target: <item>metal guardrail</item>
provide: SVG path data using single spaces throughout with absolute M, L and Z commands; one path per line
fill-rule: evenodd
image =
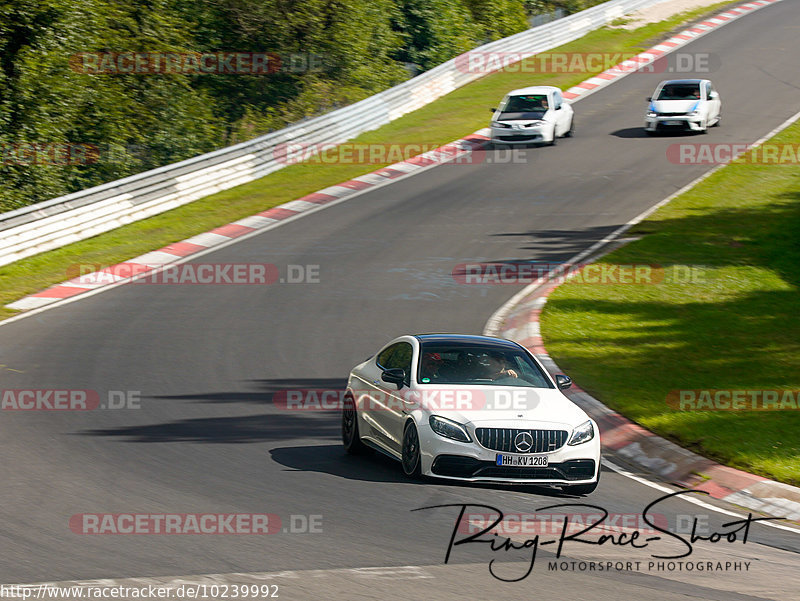
M 366 131 L 375 129 L 423 106 L 482 76 L 486 72 L 470 72 L 458 66 L 457 59 L 452 59 L 403 83 L 351 105 L 246 142 L 64 196 L 0 214 L 0 266 L 111 230 L 126 224 L 158 214 L 220 191 L 260 178 L 285 166 L 273 151 L 288 143 L 301 143 L 305 145 L 339 144 Z M 479 47 L 469 52 L 487 52 L 520 53 L 521 58 L 551 49 L 578 38 L 630 12 L 665 0 L 612 0 L 586 10 Z

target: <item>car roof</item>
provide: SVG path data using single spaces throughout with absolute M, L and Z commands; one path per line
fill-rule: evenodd
M 513 341 L 492 337 L 475 335 L 438 333 L 413 335 L 423 344 L 428 343 L 439 344 L 444 343 L 451 344 L 455 346 L 477 346 L 488 347 L 500 349 L 508 349 L 519 350 L 519 345 Z
M 557 91 L 561 92 L 560 88 L 553 86 L 531 86 L 526 88 L 516 89 L 511 91 L 506 94 L 511 96 L 531 94 L 540 93 L 549 93 Z

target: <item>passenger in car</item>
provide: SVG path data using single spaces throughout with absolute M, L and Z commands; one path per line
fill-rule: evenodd
M 423 354 L 421 365 L 422 367 L 421 374 L 422 382 L 426 383 L 430 381 L 436 381 L 440 380 L 440 376 L 439 371 L 443 363 L 440 353 L 427 352 Z

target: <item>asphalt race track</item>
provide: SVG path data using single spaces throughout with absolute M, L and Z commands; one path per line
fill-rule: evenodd
M 665 74 L 633 74 L 575 104 L 577 135 L 552 147 L 522 151 L 516 162 L 501 161 L 509 155 L 491 151 L 481 163 L 442 166 L 367 193 L 197 259 L 205 263 L 276 263 L 284 273 L 287 265 L 319 265 L 319 282 L 256 286 L 126 285 L 0 327 L 0 374 L 3 389 L 76 389 L 141 391 L 141 409 L 79 412 L 3 412 L 0 428 L 0 583 L 408 566 L 422 566 L 427 576 L 374 578 L 357 590 L 339 571 L 282 582 L 281 599 L 463 599 L 463 588 L 495 591 L 496 598 L 538 594 L 604 599 L 797 599 L 800 534 L 753 524 L 748 543 L 701 545 L 696 557 L 753 562 L 748 573 L 548 573 L 543 558 L 526 581 L 502 585 L 489 575 L 486 544 L 455 549 L 449 566 L 442 565 L 457 509 L 410 512 L 425 505 L 481 502 L 515 514 L 570 500 L 544 490 L 409 482 L 395 463 L 380 457 L 346 457 L 339 441 L 339 416 L 334 412 L 289 412 L 272 405 L 273 391 L 340 387 L 349 369 L 396 334 L 445 330 L 479 334 L 490 315 L 520 288 L 458 284 L 450 274 L 457 264 L 471 261 L 513 259 L 563 262 L 710 168 L 670 164 L 665 149 L 678 142 L 753 142 L 800 109 L 800 1 L 785 0 L 720 28 L 680 50 L 718 57 L 711 78 L 723 99 L 723 124 L 706 135 L 650 138 L 641 131 L 646 99 Z M 288 525 L 291 515 L 322 515 L 321 533 L 282 532 L 268 536 L 171 536 L 79 535 L 69 529 L 70 515 L 100 513 L 274 512 Z M 596 492 L 583 500 L 616 513 L 638 513 L 663 493 L 607 469 Z M 708 515 L 713 527 L 734 519 L 675 498 L 658 506 L 671 523 L 680 515 Z M 607 551 L 610 558 L 648 561 L 650 552 L 619 547 Z M 574 544 L 565 553 L 573 559 L 597 558 L 606 550 Z M 507 555 L 516 561 L 527 562 L 526 554 Z M 553 547 L 542 548 L 542 558 L 552 557 Z

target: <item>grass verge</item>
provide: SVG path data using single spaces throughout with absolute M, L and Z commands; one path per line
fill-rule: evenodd
M 577 375 L 580 385 L 614 409 L 650 430 L 722 463 L 794 485 L 800 485 L 800 409 L 786 396 L 784 409 L 767 411 L 680 410 L 665 403 L 670 391 L 689 390 L 800 391 L 800 171 L 797 166 L 736 163 L 721 169 L 635 227 L 630 234 L 643 236 L 602 258 L 599 265 L 655 264 L 680 267 L 680 279 L 657 285 L 597 285 L 575 282 L 563 284 L 550 297 L 542 317 L 542 331 L 548 351 L 562 368 Z M 800 121 L 777 135 L 767 144 L 797 144 L 800 139 Z
M 68 246 L 31 257 L 0 268 L 0 321 L 17 313 L 4 305 L 68 278 L 67 271 L 74 264 L 111 265 L 292 200 L 328 186 L 342 182 L 386 166 L 382 164 L 329 164 L 310 163 L 292 165 L 258 180 L 205 198 L 165 213 Z M 590 77 L 592 73 L 561 73 L 553 74 L 519 73 L 510 68 L 506 71 L 487 76 L 385 126 L 357 137 L 355 143 L 442 145 L 488 125 L 489 111 L 508 90 L 529 85 L 545 84 L 568 88 Z M 721 3 L 682 13 L 662 22 L 647 25 L 635 30 L 603 28 L 550 52 L 581 53 L 587 52 L 630 53 L 645 50 L 676 28 L 727 6 L 732 2 Z

